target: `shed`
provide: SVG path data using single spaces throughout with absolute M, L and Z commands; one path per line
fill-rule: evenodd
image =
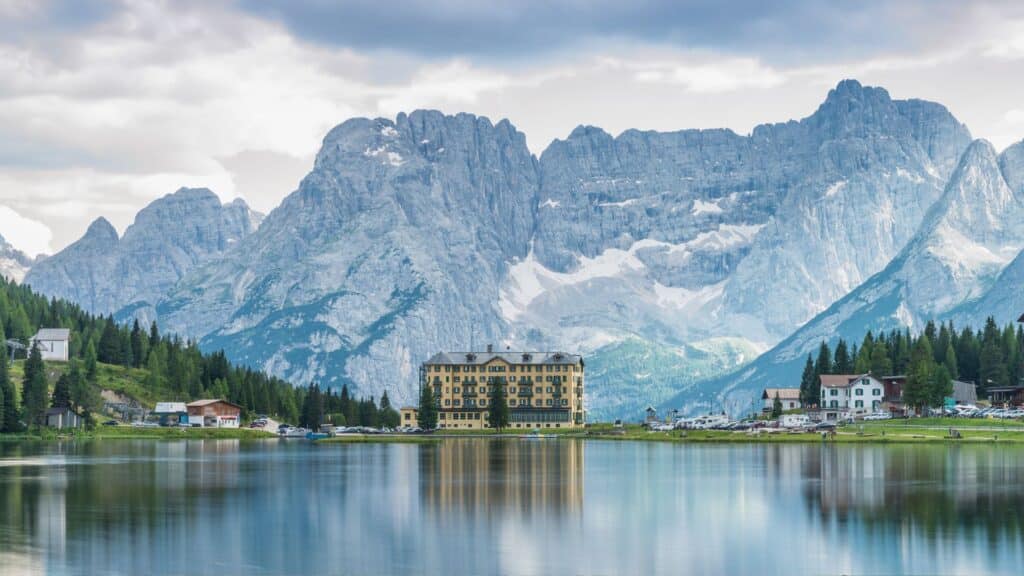
M 239 428 L 241 412 L 241 406 L 224 400 L 216 399 L 204 399 L 191 402 L 186 405 L 189 424 L 194 426 L 228 428 Z
M 973 405 L 977 403 L 976 385 L 972 382 L 968 382 L 952 380 L 953 390 L 953 397 L 956 404 L 961 405 Z
M 189 422 L 187 406 L 184 402 L 158 402 L 152 414 L 159 417 L 159 422 L 161 426 L 174 426 L 180 424 Z
M 47 410 L 45 415 L 46 421 L 46 426 L 60 429 L 69 428 L 80 428 L 84 423 L 84 419 L 68 407 L 55 407 Z
M 43 360 L 67 362 L 69 357 L 69 348 L 70 330 L 65 328 L 41 328 L 31 339 L 29 347 L 38 346 Z

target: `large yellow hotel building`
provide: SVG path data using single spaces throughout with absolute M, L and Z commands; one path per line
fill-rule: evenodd
M 487 427 L 489 386 L 504 385 L 510 411 L 510 428 L 581 428 L 585 422 L 583 402 L 584 386 L 584 364 L 582 356 L 558 352 L 493 352 L 489 346 L 487 352 L 440 352 L 421 365 L 421 384 L 432 387 L 438 402 L 438 424 L 440 428 L 479 429 Z M 403 424 L 414 425 L 415 412 L 403 409 Z

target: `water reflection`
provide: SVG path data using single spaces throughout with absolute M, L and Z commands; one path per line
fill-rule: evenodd
M 419 469 L 422 500 L 432 512 L 441 515 L 479 511 L 490 515 L 525 514 L 540 512 L 546 515 L 562 515 L 578 511 L 582 507 L 585 444 L 581 441 L 542 441 L 544 446 L 536 446 L 537 441 L 502 440 L 496 441 L 473 439 L 440 443 L 423 450 L 419 453 Z
M 425 445 L 314 445 L 301 441 L 238 442 L 232 441 L 34 443 L 0 443 L 0 574 L 162 574 L 485 574 L 733 574 L 872 573 L 1015 574 L 1024 560 L 1018 511 L 1024 506 L 1024 450 L 995 446 L 851 446 L 817 445 L 700 446 L 618 442 L 548 441 L 493 441 L 465 439 Z

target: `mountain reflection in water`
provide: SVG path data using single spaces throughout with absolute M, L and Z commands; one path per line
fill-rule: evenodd
M 458 439 L 429 444 L 313 445 L 304 441 L 114 441 L 67 443 L 0 443 L 0 574 L 162 574 L 485 574 L 727 574 L 880 573 L 1017 574 L 1024 556 L 1018 512 L 1024 508 L 1024 449 L 994 446 L 678 445 L 653 443 Z

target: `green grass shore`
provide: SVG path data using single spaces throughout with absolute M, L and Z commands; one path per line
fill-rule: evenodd
M 742 431 L 696 430 L 663 432 L 651 432 L 637 425 L 616 428 L 609 424 L 595 424 L 584 429 L 542 429 L 544 437 L 569 438 L 603 441 L 631 441 L 685 443 L 859 443 L 902 444 L 937 443 L 973 443 L 1024 444 L 1024 422 L 1007 420 L 936 418 L 866 422 L 840 427 L 834 436 L 825 438 L 818 432 L 791 432 L 783 430 L 754 432 Z M 51 441 L 125 439 L 173 440 L 178 439 L 235 439 L 250 440 L 271 439 L 277 436 L 263 430 L 199 428 L 139 428 L 123 426 L 111 427 L 100 426 L 93 430 L 59 431 L 49 429 L 36 432 L 0 435 L 0 441 Z M 501 433 L 491 430 L 447 430 L 428 435 L 390 434 L 353 434 L 321 439 L 316 443 L 331 444 L 388 443 L 425 444 L 457 439 L 483 438 L 487 439 L 516 438 L 529 434 L 526 430 L 505 429 Z M 951 438 L 949 429 L 955 429 L 962 438 Z
M 92 430 L 59 430 L 49 429 L 11 434 L 0 434 L 0 442 L 7 441 L 62 441 L 112 439 L 140 439 L 163 440 L 194 439 L 232 439 L 255 440 L 276 438 L 273 433 L 245 428 L 232 429 L 222 428 L 141 428 L 126 426 L 99 426 Z

